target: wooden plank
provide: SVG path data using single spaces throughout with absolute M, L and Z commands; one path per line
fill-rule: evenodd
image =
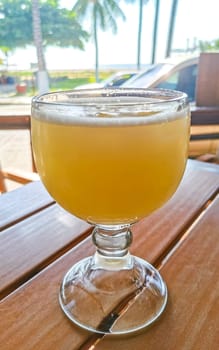
M 30 115 L 0 115 L 0 129 L 4 130 L 17 129 L 30 129 Z
M 138 255 L 154 264 L 159 263 L 159 259 L 163 257 L 183 234 L 205 207 L 209 200 L 215 196 L 219 190 L 219 166 L 196 161 L 189 162 L 186 173 L 175 195 L 161 208 L 145 219 L 141 221 L 133 228 L 134 236 L 134 241 L 136 239 Z M 147 241 L 147 244 L 145 248 L 145 241 Z M 206 168 L 206 172 L 202 170 Z M 145 231 L 145 235 L 141 233 Z
M 67 253 L 60 259 L 23 286 L 10 295 L 2 302 L 1 307 L 2 313 L 5 317 L 1 321 L 0 327 L 2 331 L 0 337 L 0 343 L 4 345 L 3 350 L 16 348 L 24 350 L 31 349 L 46 349 L 53 348 L 53 350 L 78 349 L 90 335 L 71 324 L 63 315 L 58 304 L 58 300 L 57 295 L 61 279 L 66 271 L 76 262 L 80 259 L 91 254 L 94 250 L 89 239 L 88 239 L 78 246 L 77 246 Z M 159 261 L 159 256 L 167 253 L 172 248 L 171 243 L 173 239 L 184 233 L 189 224 L 191 224 L 204 205 L 215 192 L 218 187 L 218 173 L 201 171 L 202 166 L 200 164 L 200 169 L 191 166 L 183 183 L 181 188 L 167 205 L 165 210 L 161 209 L 149 218 L 142 221 L 134 227 L 134 241 L 132 249 L 133 253 L 143 257 L 147 257 L 149 261 Z M 215 170 L 215 166 L 210 166 L 209 169 Z M 126 341 L 124 349 L 128 349 Z M 106 349 L 100 345 L 99 349 Z M 131 343 L 133 348 L 138 348 Z M 199 162 L 194 162 L 193 164 L 199 164 Z M 109 348 L 112 349 L 112 342 Z M 24 224 L 22 229 L 25 230 Z
M 194 125 L 218 125 L 219 123 L 219 107 L 215 106 L 199 106 L 195 105 L 194 107 L 192 104 L 191 109 L 191 124 Z M 30 115 L 0 115 L 0 129 L 4 130 L 17 129 L 30 129 Z
M 37 277 L 32 279 L 31 283 L 28 283 L 23 287 L 19 289 L 0 303 L 0 314 L 5 316 L 0 318 L 0 342 L 2 350 L 16 349 L 19 350 L 39 350 L 37 349 L 46 350 L 50 349 L 57 350 L 76 350 L 79 346 L 90 334 L 75 327 L 64 315 L 60 308 L 58 301 L 58 294 L 60 282 L 64 274 L 70 267 L 73 264 L 82 258 L 93 253 L 90 242 L 87 239 L 80 247 L 76 247 L 70 254 L 66 254 L 65 258 L 58 261 L 50 268 L 40 273 Z
M 5 169 L 0 171 L 4 174 L 4 179 L 7 179 L 12 181 L 17 182 L 21 184 L 26 184 L 35 181 L 40 181 L 39 176 L 37 173 L 33 172 L 26 172 L 19 170 L 11 168 L 3 168 Z
M 54 201 L 51 197 L 47 192 L 41 182 L 35 182 L 24 186 L 23 187 L 7 193 L 2 194 L 0 197 L 0 231 L 18 222 L 23 220 L 23 218 L 28 216 L 54 203 Z
M 190 141 L 203 140 L 219 139 L 219 133 L 205 133 L 207 134 L 191 135 L 190 140 Z
M 202 154 L 208 153 L 217 154 L 219 147 L 219 107 L 203 107 L 191 106 L 191 133 L 189 147 L 189 156 L 198 156 Z
M 190 133 L 191 131 L 191 136 L 195 135 L 204 134 L 219 133 L 219 124 L 217 125 L 203 125 L 195 126 L 191 126 Z
M 76 218 L 65 211 L 56 204 L 50 207 L 3 231 L 0 235 L 0 278 L 1 282 L 0 287 L 0 299 L 23 283 L 29 278 L 37 273 L 63 253 L 71 248 L 82 239 L 88 235 L 90 226 L 82 220 Z
M 5 179 L 2 172 L 2 171 L 0 166 L 0 195 L 2 192 L 6 192 Z
M 191 125 L 219 125 L 219 107 L 205 107 L 191 106 Z
M 192 158 L 198 159 L 196 158 L 205 154 L 211 154 L 215 156 L 215 159 L 218 153 L 219 147 L 219 138 L 218 140 L 214 139 L 216 140 L 201 140 L 191 141 L 189 144 L 189 156 L 192 160 Z
M 216 199 L 182 243 L 176 252 L 168 260 L 161 270 L 163 276 L 167 283 L 169 292 L 169 299 L 167 307 L 164 314 L 158 322 L 146 332 L 134 337 L 125 338 L 111 341 L 109 337 L 106 337 L 95 346 L 95 350 L 112 350 L 123 350 L 142 349 L 153 350 L 157 349 L 168 350 L 182 349 L 189 350 L 198 350 L 217 349 L 219 342 L 219 313 L 218 315 L 219 305 L 218 293 L 219 287 L 219 272 L 218 268 L 219 246 L 218 242 L 219 226 L 219 217 L 218 213 L 219 205 L 219 198 Z

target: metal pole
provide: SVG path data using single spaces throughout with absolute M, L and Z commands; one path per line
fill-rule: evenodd
M 153 38 L 152 55 L 151 63 L 154 64 L 155 62 L 156 51 L 157 43 L 157 38 L 158 26 L 159 12 L 160 4 L 160 0 L 156 0 L 155 7 L 155 14 L 154 23 Z

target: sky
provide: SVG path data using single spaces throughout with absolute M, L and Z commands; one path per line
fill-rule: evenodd
M 195 39 L 208 40 L 219 38 L 218 14 L 219 12 L 219 0 L 179 0 L 178 5 L 174 37 L 173 40 L 173 48 L 185 48 L 188 44 L 192 46 Z M 126 21 L 118 20 L 118 31 L 116 35 L 112 35 L 111 31 L 99 32 L 98 36 L 99 40 L 99 64 L 103 67 L 117 64 L 132 65 L 136 64 L 137 58 L 137 41 L 138 19 L 138 0 L 133 4 L 128 4 L 121 0 L 119 3 L 126 17 Z M 45 55 L 48 69 L 92 69 L 95 65 L 95 58 L 94 43 L 91 41 L 85 45 L 85 51 L 81 51 L 73 48 L 64 49 L 51 47 L 46 49 Z M 142 45 L 141 60 L 142 64 L 149 64 L 151 59 L 152 39 L 154 12 L 154 0 L 149 0 L 148 4 L 144 6 L 143 13 Z M 160 0 L 160 11 L 158 33 L 156 59 L 157 62 L 162 61 L 165 56 L 166 43 L 168 31 L 169 17 L 172 0 Z M 35 48 L 28 48 L 28 55 L 26 50 L 16 50 L 9 60 L 9 64 L 14 65 L 14 68 L 23 69 L 29 69 L 31 64 L 36 62 L 36 55 Z M 75 1 L 69 0 L 62 0 L 63 6 L 70 7 L 74 5 Z M 84 22 L 85 29 L 89 32 L 89 22 Z

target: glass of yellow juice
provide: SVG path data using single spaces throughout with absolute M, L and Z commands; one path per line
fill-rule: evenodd
M 70 320 L 85 329 L 102 334 L 123 334 L 137 331 L 149 325 L 159 317 L 164 309 L 167 301 L 167 288 L 159 272 L 147 262 L 128 253 L 132 239 L 131 227 L 135 223 L 162 206 L 175 192 L 182 178 L 186 164 L 189 139 L 190 117 L 189 107 L 186 94 L 180 92 L 160 89 L 140 89 L 118 88 L 112 89 L 80 90 L 50 93 L 35 97 L 32 102 L 32 115 L 31 122 L 33 151 L 38 172 L 47 190 L 60 205 L 72 214 L 94 225 L 92 240 L 96 247 L 95 254 L 80 261 L 67 272 L 61 284 L 59 298 L 61 307 Z

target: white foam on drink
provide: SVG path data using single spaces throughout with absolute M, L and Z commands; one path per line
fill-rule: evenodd
M 48 122 L 57 124 L 74 125 L 101 126 L 124 126 L 148 124 L 164 123 L 184 117 L 189 114 L 189 107 L 185 104 L 179 112 L 177 109 L 180 105 L 178 101 L 156 100 L 158 99 L 149 98 L 145 99 L 133 97 L 113 98 L 95 98 L 93 102 L 88 103 L 88 99 L 81 97 L 72 101 L 52 101 L 52 103 L 44 103 L 39 100 L 33 101 L 32 108 L 32 116 L 37 119 Z

